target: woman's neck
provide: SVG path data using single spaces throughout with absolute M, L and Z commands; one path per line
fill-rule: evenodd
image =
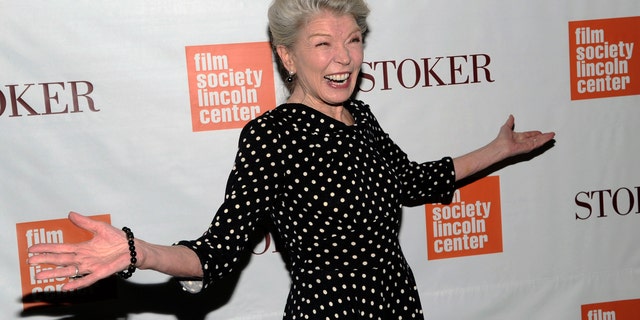
M 303 104 L 320 112 L 328 116 L 349 126 L 354 124 L 354 120 L 350 112 L 345 108 L 344 109 L 344 104 L 338 105 L 331 105 L 324 103 L 318 102 L 310 99 L 295 97 L 293 94 L 286 102 L 291 103 Z

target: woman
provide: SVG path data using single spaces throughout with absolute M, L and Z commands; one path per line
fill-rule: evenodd
M 82 276 L 64 286 L 65 291 L 88 286 L 121 270 L 128 276 L 137 268 L 154 270 L 178 277 L 202 279 L 196 282 L 184 282 L 185 289 L 194 292 L 213 286 L 217 280 L 229 273 L 250 249 L 252 233 L 262 224 L 270 222 L 281 239 L 292 281 L 290 292 L 284 314 L 285 319 L 340 319 L 369 318 L 378 319 L 422 318 L 422 310 L 412 273 L 402 253 L 398 239 L 399 220 L 402 206 L 409 203 L 446 202 L 453 194 L 455 182 L 508 157 L 530 151 L 550 141 L 555 134 L 535 131 L 519 133 L 513 131 L 514 118 L 510 116 L 495 139 L 484 147 L 463 156 L 424 163 L 411 162 L 381 128 L 366 104 L 352 99 L 363 58 L 363 36 L 367 29 L 366 19 L 369 10 L 362 0 L 275 0 L 269 11 L 269 23 L 273 47 L 292 93 L 286 103 L 252 121 L 242 130 L 235 165 L 229 177 L 224 201 L 208 229 L 200 238 L 170 246 L 155 245 L 135 238 L 128 229 L 124 232 L 74 213 L 68 216 L 75 224 L 94 233 L 94 238 L 87 243 L 60 245 L 43 244 L 31 247 L 30 253 L 49 253 L 30 257 L 30 264 L 52 263 L 62 267 L 39 273 L 37 279 Z

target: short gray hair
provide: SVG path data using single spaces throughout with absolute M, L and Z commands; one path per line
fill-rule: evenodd
M 368 31 L 367 18 L 370 11 L 364 0 L 274 0 L 268 11 L 269 29 L 269 34 L 272 47 L 278 63 L 282 78 L 287 78 L 287 73 L 283 66 L 277 54 L 276 49 L 279 46 L 284 46 L 288 48 L 292 48 L 297 39 L 298 31 L 310 20 L 312 16 L 323 11 L 327 11 L 341 15 L 352 15 L 364 35 Z
M 269 27 L 273 47 L 283 45 L 290 48 L 296 40 L 298 30 L 309 20 L 311 16 L 325 10 L 338 14 L 349 14 L 353 16 L 357 24 L 363 33 L 367 32 L 368 27 L 366 19 L 370 11 L 364 0 L 274 0 L 268 11 Z

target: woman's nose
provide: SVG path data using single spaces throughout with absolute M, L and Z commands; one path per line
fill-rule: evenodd
M 351 61 L 351 54 L 349 50 L 350 49 L 345 46 L 339 46 L 336 50 L 335 54 L 334 55 L 334 60 L 338 63 L 346 65 L 350 63 Z

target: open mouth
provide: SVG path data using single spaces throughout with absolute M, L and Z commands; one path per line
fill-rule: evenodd
M 344 74 L 340 74 L 330 75 L 324 76 L 325 79 L 334 83 L 340 84 L 344 84 L 350 77 L 350 73 L 342 73 Z

